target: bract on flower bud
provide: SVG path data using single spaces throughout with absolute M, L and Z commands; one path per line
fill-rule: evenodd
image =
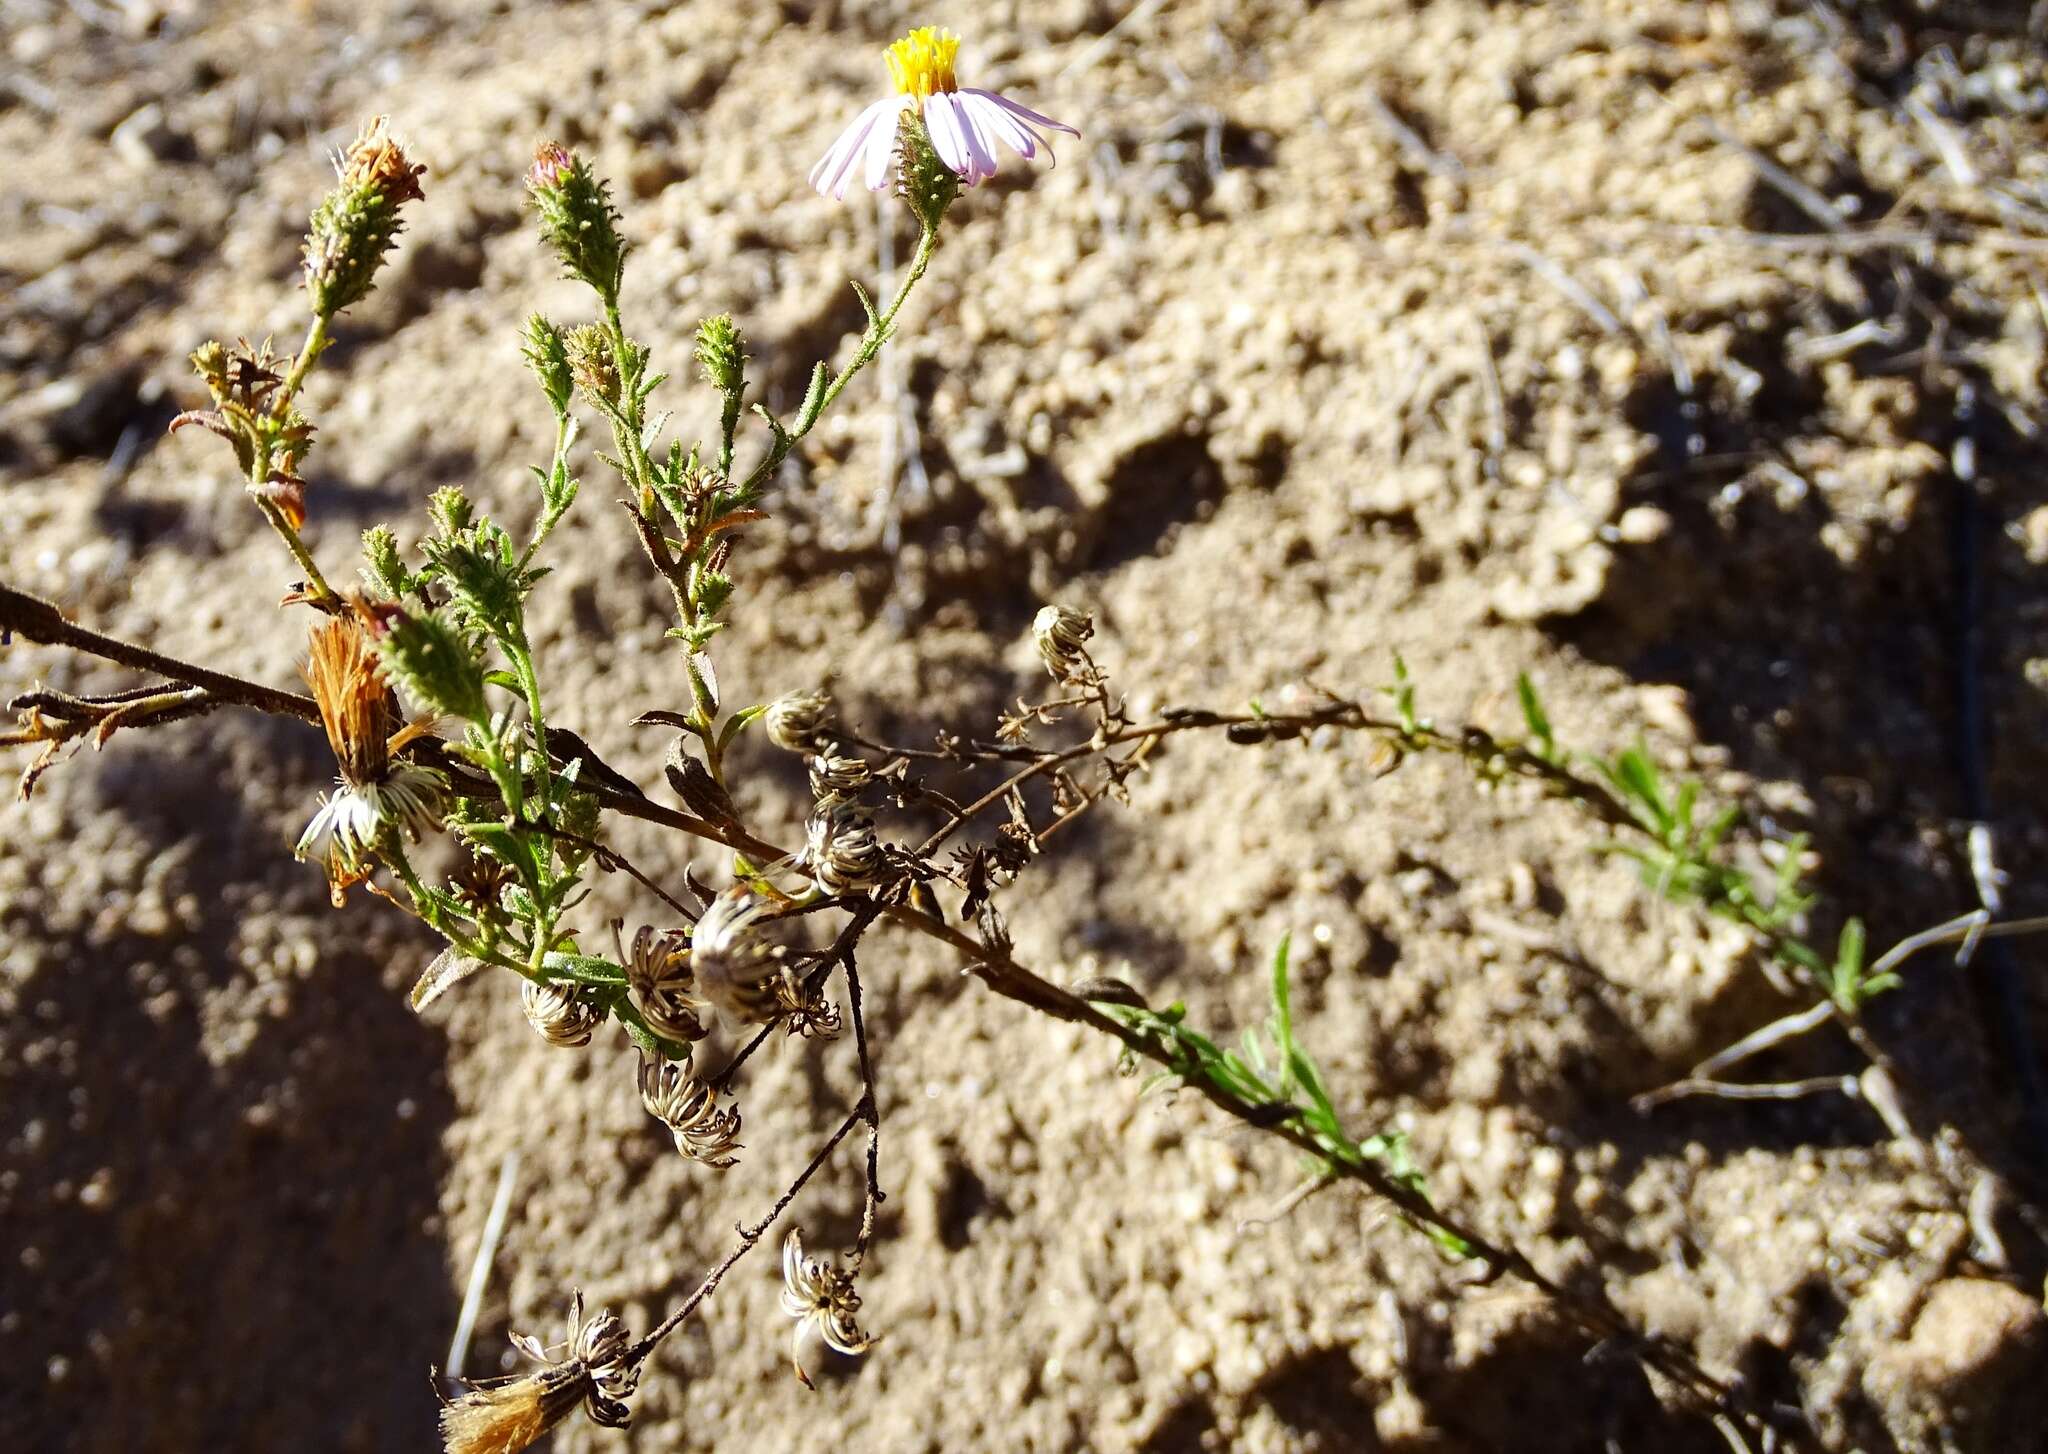
M 473 519 L 473 506 L 459 486 L 450 485 L 437 488 L 429 498 L 429 512 L 442 536 L 452 536 L 466 529 Z
M 897 191 L 926 231 L 936 231 L 961 188 L 962 177 L 938 155 L 922 116 L 915 110 L 905 109 L 898 124 L 898 150 Z
M 387 526 L 377 525 L 364 531 L 362 537 L 366 562 L 363 573 L 366 580 L 371 586 L 394 599 L 403 594 L 412 584 L 412 574 L 401 559 L 395 534 Z
M 708 382 L 722 392 L 736 392 L 744 385 L 744 338 L 729 314 L 721 314 L 702 320 L 697 331 L 696 358 Z

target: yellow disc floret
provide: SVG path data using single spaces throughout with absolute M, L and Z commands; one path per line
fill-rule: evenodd
M 951 93 L 957 89 L 954 66 L 960 40 L 949 30 L 927 26 L 915 29 L 889 47 L 884 56 L 898 93 L 914 97 L 921 104 L 935 93 Z

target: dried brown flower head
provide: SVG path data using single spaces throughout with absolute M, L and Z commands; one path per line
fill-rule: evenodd
M 581 1403 L 592 1421 L 604 1427 L 625 1428 L 630 1421 L 629 1399 L 637 1386 L 638 1368 L 625 1362 L 631 1341 L 621 1320 L 607 1310 L 583 1322 L 581 1291 L 572 1296 L 568 1333 L 561 1358 L 554 1358 L 538 1339 L 514 1332 L 509 1339 L 522 1353 L 543 1365 L 539 1372 L 505 1383 L 474 1387 L 441 1409 L 441 1427 L 445 1454 L 514 1454 L 531 1446 Z
M 388 828 L 415 840 L 438 828 L 445 785 L 438 773 L 421 765 L 395 760 L 392 752 L 426 730 L 421 724 L 400 727 L 397 700 L 384 679 L 361 613 L 326 619 L 312 629 L 310 655 L 304 670 L 340 770 L 340 791 L 325 797 L 294 849 L 298 859 L 317 859 L 326 866 L 337 905 L 347 886 L 368 876 L 364 856 Z
M 820 804 L 806 823 L 807 844 L 802 861 L 822 890 L 835 895 L 853 893 L 874 885 L 887 859 L 870 817 L 840 800 Z
M 1094 634 L 1094 623 L 1089 615 L 1061 605 L 1048 605 L 1038 612 L 1033 623 L 1033 636 L 1041 656 L 1051 676 L 1063 684 L 1082 684 L 1093 675 L 1093 668 L 1088 658 L 1085 642 Z
M 814 1387 L 801 1362 L 806 1343 L 818 1338 L 836 1352 L 855 1357 L 870 1348 L 875 1340 L 855 1322 L 861 1303 L 852 1275 L 833 1262 L 804 1257 L 800 1231 L 793 1227 L 785 1237 L 783 1267 L 785 1285 L 781 1295 L 783 1311 L 798 1322 L 792 1337 L 791 1357 L 793 1369 L 806 1387 Z
M 705 1004 L 697 993 L 690 941 L 682 931 L 658 931 L 649 925 L 637 929 L 629 952 L 622 943 L 617 944 L 620 962 L 625 967 L 629 997 L 650 1030 L 663 1038 L 685 1044 L 701 1040 L 708 1032 L 695 1011 Z M 615 942 L 619 936 L 619 924 L 614 924 Z
M 780 949 L 758 932 L 755 926 L 770 907 L 770 902 L 743 884 L 736 884 L 716 896 L 692 932 L 692 963 L 699 999 L 735 1023 L 768 1024 L 783 1012 L 786 970 Z
M 722 1170 L 736 1164 L 741 1116 L 737 1109 L 722 1111 L 717 1108 L 717 1091 L 695 1075 L 689 1057 L 679 1060 L 641 1060 L 638 1079 L 642 1100 L 647 1112 L 668 1127 L 678 1150 L 685 1157 Z
M 302 672 L 313 694 L 344 782 L 357 787 L 380 781 L 390 766 L 389 743 L 400 722 L 396 697 L 384 680 L 376 650 L 361 621 L 352 616 L 331 617 L 312 627 L 309 658 Z
M 603 1021 L 604 1011 L 579 997 L 573 986 L 556 983 L 541 984 L 530 980 L 522 982 L 522 1008 L 532 1027 L 549 1045 L 571 1048 L 588 1045 L 594 1031 Z
M 814 753 L 825 747 L 834 722 L 832 698 L 821 692 L 798 692 L 784 696 L 770 705 L 764 720 L 765 729 L 771 742 L 784 750 L 801 753 Z
M 353 189 L 373 187 L 393 204 L 424 199 L 418 179 L 428 170 L 425 166 L 411 163 L 402 147 L 388 132 L 388 117 L 380 115 L 372 118 L 336 162 L 342 186 Z

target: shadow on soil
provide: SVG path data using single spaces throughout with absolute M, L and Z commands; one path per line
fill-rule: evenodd
M 323 938 L 321 959 L 305 971 L 237 965 L 233 879 L 273 830 L 219 789 L 247 732 L 208 732 L 197 724 L 173 750 L 129 744 L 94 784 L 102 798 L 145 796 L 198 847 L 170 876 L 169 895 L 196 895 L 204 907 L 196 934 L 137 932 L 114 903 L 91 928 L 52 925 L 34 902 L 0 916 L 8 939 L 40 946 L 33 971 L 10 985 L 20 1009 L 0 1023 L 0 1235 L 11 1259 L 0 1346 L 18 1396 L 0 1401 L 0 1445 L 17 1449 L 253 1448 L 420 1449 L 435 1446 L 435 1403 L 422 1357 L 445 1342 L 456 1315 L 437 1225 L 443 1134 L 454 1113 L 442 1076 L 443 1042 L 383 980 L 381 962 L 344 932 Z

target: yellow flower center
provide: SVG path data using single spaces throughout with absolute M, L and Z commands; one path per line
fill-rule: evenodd
M 915 97 L 920 105 L 937 92 L 951 93 L 957 89 L 954 65 L 960 41 L 950 30 L 927 26 L 914 29 L 887 49 L 884 56 L 898 93 Z

